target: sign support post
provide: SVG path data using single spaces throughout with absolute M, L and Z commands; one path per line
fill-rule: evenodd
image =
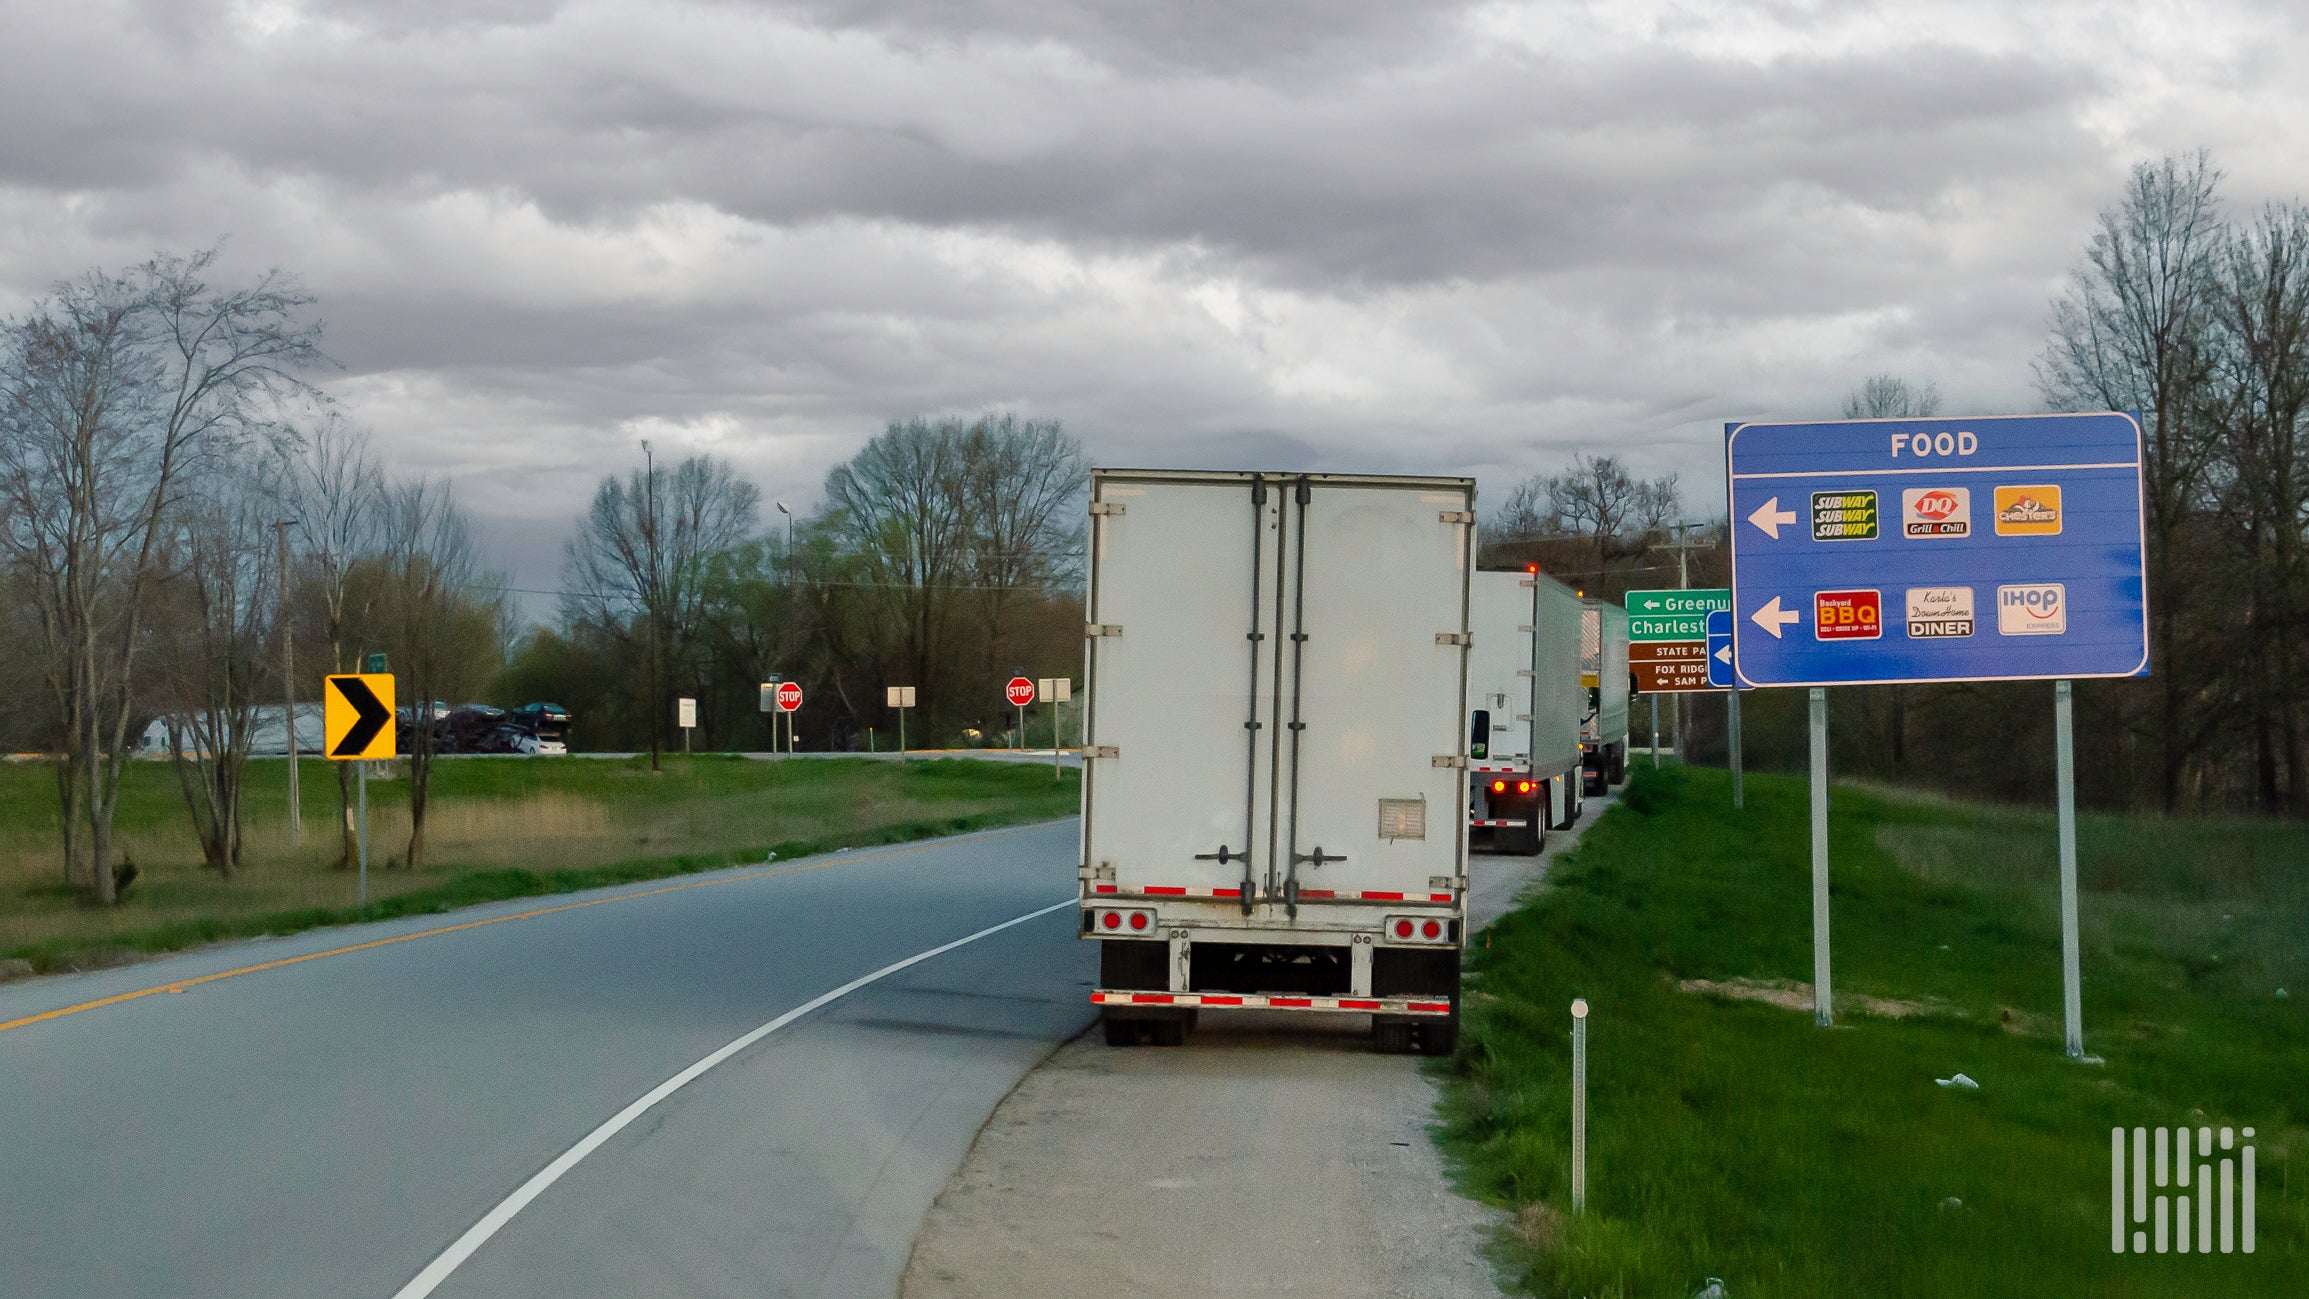
M 907 761 L 907 745 L 905 727 L 906 711 L 916 705 L 916 688 L 911 686 L 887 686 L 886 691 L 886 708 L 897 713 L 898 720 L 898 733 L 900 741 L 899 758 L 902 763 Z
M 366 793 L 368 766 L 367 762 L 356 762 L 356 784 L 358 792 L 357 860 L 358 866 L 358 905 L 366 906 L 366 872 L 368 853 L 368 802 Z
M 1817 1026 L 1828 1027 L 1833 1024 L 1831 982 L 1829 847 L 1828 842 L 1828 804 L 1829 796 L 1827 735 L 1828 723 L 1826 690 L 1821 686 L 1809 689 L 1811 863 L 1812 861 L 1815 1016 Z
M 2064 678 L 2054 682 L 2060 899 L 2064 1012 L 2064 1050 L 2069 1059 L 2083 1059 L 2079 938 L 2079 906 L 2076 845 L 2072 683 Z
M 1741 719 L 1739 693 L 1736 688 L 1726 692 L 1728 743 L 1733 805 L 1736 811 L 1744 808 Z
M 1648 694 L 1650 717 L 1650 743 L 1652 764 L 1655 770 L 1660 766 L 1661 755 L 1659 729 L 1659 715 L 1658 694 Z

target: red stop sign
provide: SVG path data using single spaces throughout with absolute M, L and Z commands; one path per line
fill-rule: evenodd
M 1006 698 L 1015 707 L 1026 707 L 1035 702 L 1036 689 L 1033 681 L 1023 677 L 1014 677 L 1006 684 Z
M 787 681 L 779 684 L 776 689 L 775 702 L 779 710 L 791 713 L 798 710 L 802 705 L 804 693 L 802 688 L 797 682 Z

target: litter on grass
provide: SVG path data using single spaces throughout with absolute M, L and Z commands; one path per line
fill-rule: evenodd
M 1939 1078 L 1935 1080 L 1938 1085 L 1944 1088 L 1955 1088 L 1975 1090 L 1980 1089 L 1980 1084 L 1963 1073 L 1959 1072 L 1948 1078 Z

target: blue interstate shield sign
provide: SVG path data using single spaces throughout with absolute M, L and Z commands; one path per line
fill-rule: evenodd
M 1741 684 L 1781 686 L 2134 676 L 2148 673 L 2140 428 L 2132 415 L 2098 414 L 1733 425 L 1726 434 L 1730 491 L 1733 660 Z

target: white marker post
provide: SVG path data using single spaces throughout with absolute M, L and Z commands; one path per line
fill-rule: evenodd
M 2081 1015 L 2081 979 L 2079 941 L 2079 904 L 2076 849 L 2072 683 L 2065 679 L 2054 682 L 2056 734 L 2056 770 L 2060 903 L 2064 1008 L 2064 1051 L 2070 1059 L 2084 1058 Z
M 1589 1008 L 1584 999 L 1576 999 L 1571 1003 L 1573 1054 L 1572 1112 L 1572 1206 L 1575 1214 L 1583 1212 L 1586 1189 L 1586 1077 L 1587 1073 L 1586 1024 Z

